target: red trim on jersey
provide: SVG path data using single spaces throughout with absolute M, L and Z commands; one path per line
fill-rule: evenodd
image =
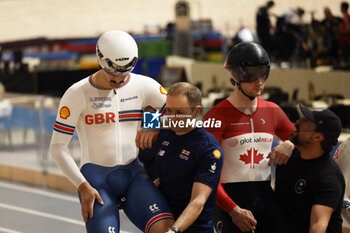
M 158 221 L 164 219 L 174 219 L 174 216 L 170 213 L 163 213 L 155 216 L 147 222 L 145 229 L 145 233 L 148 233 L 152 225 Z
M 103 88 L 97 87 L 95 83 L 94 83 L 92 78 L 93 76 L 94 75 L 90 75 L 89 78 L 89 83 L 94 87 L 98 89 L 105 90 L 112 90 L 109 88 Z M 130 73 L 126 78 L 123 84 L 117 88 L 120 88 L 124 86 L 129 82 L 130 78 Z
M 93 75 L 90 75 L 89 78 L 89 83 L 94 87 L 101 90 L 111 90 L 107 88 L 101 88 L 97 86 L 96 85 L 93 81 L 92 77 L 93 79 Z
M 129 82 L 130 78 L 130 74 L 129 73 L 123 84 L 117 88 L 122 88 L 123 87 Z
M 67 127 L 65 127 L 56 123 L 54 124 L 54 128 L 64 131 L 72 133 L 74 133 L 75 130 L 71 128 Z
M 133 114 L 121 114 L 119 115 L 119 119 L 134 118 L 142 118 L 142 113 L 135 113 Z

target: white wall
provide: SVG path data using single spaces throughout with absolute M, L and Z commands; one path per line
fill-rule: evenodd
M 0 0 L 0 42 L 23 39 L 33 38 L 43 36 L 53 38 L 71 37 L 92 36 L 98 36 L 100 33 L 110 29 L 119 29 L 141 33 L 143 32 L 144 26 L 147 22 L 156 22 L 164 27 L 169 21 L 173 21 L 175 17 L 174 10 L 174 6 L 177 0 Z M 259 5 L 265 4 L 266 0 L 188 0 L 192 9 L 191 14 L 193 19 L 200 19 L 207 18 L 212 19 L 215 29 L 220 31 L 226 35 L 233 35 L 240 25 L 242 23 L 252 29 L 255 29 L 255 13 Z M 323 7 L 329 4 L 334 14 L 340 15 L 339 5 L 342 0 L 275 0 L 276 6 L 271 11 L 279 15 L 291 6 L 299 6 L 304 7 L 306 11 L 316 10 L 316 18 L 323 18 Z M 307 12 L 305 19 L 309 20 L 310 16 Z

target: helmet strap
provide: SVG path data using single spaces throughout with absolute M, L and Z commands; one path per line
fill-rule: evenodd
M 241 82 L 237 82 L 239 83 L 236 83 L 238 87 L 238 88 L 245 96 L 251 100 L 251 101 L 255 99 L 255 97 L 250 96 L 246 94 L 243 90 L 241 86 Z

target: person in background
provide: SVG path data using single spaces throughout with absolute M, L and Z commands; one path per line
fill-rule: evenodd
M 256 17 L 256 30 L 261 44 L 264 49 L 269 53 L 271 52 L 272 46 L 272 40 L 271 31 L 272 27 L 271 22 L 269 16 L 269 10 L 275 5 L 274 1 L 268 1 L 265 6 L 260 7 L 257 12 Z
M 65 175 L 69 178 L 78 190 L 81 204 L 81 209 L 86 228 L 88 233 L 113 232 L 119 232 L 120 226 L 119 213 L 117 204 L 119 200 L 124 200 L 120 207 L 134 224 L 142 231 L 151 233 L 164 232 L 173 224 L 174 220 L 166 201 L 148 176 L 137 158 L 138 152 L 136 144 L 140 147 L 152 140 L 153 132 L 143 133 L 139 130 L 141 123 L 143 109 L 150 106 L 161 111 L 165 104 L 166 92 L 162 86 L 154 80 L 148 77 L 131 73 L 136 64 L 138 57 L 138 50 L 136 42 L 128 33 L 117 30 L 112 30 L 104 33 L 99 37 L 96 46 L 97 59 L 101 67 L 97 72 L 72 85 L 65 93 L 61 99 L 52 137 L 50 148 L 52 156 Z M 81 158 L 79 168 L 71 156 L 67 147 L 75 130 L 77 131 L 81 147 Z
M 265 50 L 258 44 L 250 42 L 237 44 L 231 49 L 227 56 L 224 66 L 229 72 L 231 76 L 230 80 L 235 89 L 228 98 L 219 103 L 205 114 L 204 119 L 214 118 L 222 122 L 222 126 L 218 128 L 207 128 L 207 130 L 215 136 L 223 148 L 225 156 L 217 197 L 217 206 L 214 213 L 214 225 L 218 233 L 247 232 L 253 230 L 257 233 L 262 232 L 284 232 L 279 229 L 279 221 L 274 220 L 276 215 L 278 218 L 278 212 L 273 195 L 273 191 L 270 184 L 271 170 L 270 166 L 273 160 L 275 164 L 282 164 L 286 163 L 293 150 L 294 146 L 288 139 L 290 133 L 296 129 L 280 107 L 274 103 L 263 100 L 259 98 L 269 75 L 270 67 L 270 60 Z M 274 135 L 281 139 L 283 143 L 271 150 Z
M 343 16 L 340 27 L 339 44 L 339 49 L 340 65 L 343 66 L 350 66 L 350 19 L 350 15 L 348 11 L 350 5 L 346 2 L 342 2 L 341 5 L 341 11 L 343 15 Z
M 169 88 L 166 104 L 167 117 L 171 123 L 169 130 L 162 129 L 159 134 L 155 145 L 156 157 L 156 166 L 159 177 L 156 181 L 160 190 L 169 204 L 176 220 L 174 224 L 166 233 L 214 233 L 212 218 L 215 203 L 217 187 L 220 177 L 223 160 L 223 152 L 221 147 L 215 137 L 199 126 L 193 125 L 186 125 L 187 122 L 194 121 L 201 111 L 201 93 L 198 88 L 188 83 L 181 82 L 173 85 Z
M 300 104 L 300 109 L 304 117 L 296 122 L 296 130 L 291 134 L 290 138 L 296 147 L 287 164 L 277 166 L 276 171 L 275 192 L 277 201 L 287 217 L 291 227 L 285 228 L 296 227 L 298 233 L 337 233 L 342 232 L 342 222 L 341 213 L 345 187 L 345 183 L 343 175 L 340 169 L 332 158 L 329 153 L 337 142 L 342 129 L 341 121 L 333 112 L 328 109 L 321 111 L 312 111 Z
M 341 21 L 342 21 L 340 17 L 338 17 L 334 16 L 329 7 L 325 7 L 324 10 L 324 18 L 321 22 L 321 25 L 325 28 L 325 32 L 324 43 L 327 46 L 328 50 L 328 55 L 330 59 L 330 63 L 331 65 L 335 65 L 337 64 L 338 54 L 338 40 L 339 32 Z

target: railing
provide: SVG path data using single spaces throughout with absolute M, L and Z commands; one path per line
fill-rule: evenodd
M 1 160 L 11 160 L 11 154 L 16 154 L 16 166 L 29 165 L 20 163 L 28 163 L 29 154 L 36 153 L 36 161 L 31 161 L 35 166 L 40 168 L 43 173 L 47 173 L 49 169 L 56 169 L 56 166 L 49 153 L 49 147 L 54 123 L 56 118 L 59 99 L 48 96 L 38 95 L 6 94 L 5 98 L 0 102 L 0 163 L 9 161 L 1 161 Z M 74 135 L 69 147 L 76 162 L 79 163 L 80 155 L 79 144 Z M 23 155 L 23 160 L 21 159 Z

